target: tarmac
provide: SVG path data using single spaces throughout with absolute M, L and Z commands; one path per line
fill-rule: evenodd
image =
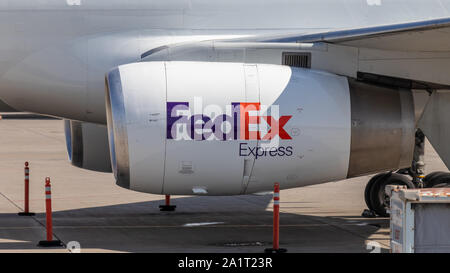
M 116 186 L 112 174 L 88 171 L 71 166 L 67 158 L 62 120 L 28 118 L 0 119 L 0 252 L 144 252 L 263 253 L 265 248 L 271 247 L 272 237 L 272 195 L 256 195 L 221 197 L 204 197 L 174 196 L 171 202 L 177 206 L 176 212 L 160 212 L 158 206 L 164 203 L 164 196 L 133 192 Z M 291 252 L 389 252 L 389 220 L 385 218 L 364 218 L 360 215 L 366 207 L 363 196 L 365 186 L 370 176 L 281 191 L 280 236 L 280 246 Z M 52 178 L 53 236 L 64 243 L 64 247 L 42 248 L 37 246 L 38 241 L 45 239 L 45 206 L 44 181 L 47 176 Z M 30 162 L 30 209 L 37 214 L 33 217 L 18 216 L 24 205 L 24 161 Z M 429 143 L 426 144 L 426 172 L 447 169 Z M 70 248 L 77 244 L 81 248 Z

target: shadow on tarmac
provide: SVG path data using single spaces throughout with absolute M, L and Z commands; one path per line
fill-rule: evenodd
M 158 206 L 163 203 L 163 200 L 59 211 L 53 213 L 54 234 L 66 244 L 71 241 L 77 241 L 86 252 L 120 251 L 127 252 L 233 252 L 263 253 L 264 248 L 271 247 L 272 235 L 272 211 L 267 210 L 271 205 L 272 195 L 248 195 L 246 196 L 209 197 L 185 197 L 175 198 L 171 201 L 177 206 L 176 212 L 160 212 Z M 282 202 L 280 218 L 280 246 L 291 252 L 368 252 L 366 245 L 369 237 L 375 233 L 389 237 L 388 232 L 378 232 L 380 228 L 388 227 L 388 219 L 381 218 L 369 219 L 353 216 L 341 216 L 325 217 L 305 215 L 287 212 L 295 208 L 314 207 L 314 204 L 299 202 Z M 21 249 L 36 249 L 35 244 L 46 236 L 42 225 L 45 224 L 45 214 L 41 213 L 30 219 L 25 219 L 14 214 L 0 214 L 0 236 L 5 242 L 0 242 L 0 249 L 6 250 Z M 387 245 L 382 245 L 382 252 L 386 252 Z

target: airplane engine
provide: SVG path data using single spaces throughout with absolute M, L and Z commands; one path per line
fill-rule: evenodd
M 414 109 L 411 91 L 372 85 L 325 72 L 277 65 L 232 63 L 182 62 L 143 62 L 119 66 L 108 73 L 106 79 L 106 101 L 108 132 L 113 171 L 118 185 L 137 191 L 161 194 L 180 194 L 237 195 L 272 190 L 274 182 L 279 182 L 282 188 L 290 188 L 331 181 L 410 166 L 413 153 L 415 128 Z
M 81 122 L 69 120 L 64 120 L 66 143 L 69 159 L 72 165 L 84 169 L 102 172 L 112 172 L 110 156 L 108 144 L 107 128 L 103 125 L 99 125 L 91 123 Z

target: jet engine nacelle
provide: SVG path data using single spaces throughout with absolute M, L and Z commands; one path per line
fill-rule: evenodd
M 72 165 L 84 169 L 102 172 L 112 172 L 111 165 L 110 154 L 108 144 L 107 126 L 90 123 L 68 120 L 64 120 L 66 143 L 69 159 Z
M 124 65 L 112 70 L 107 76 L 106 108 L 112 165 L 118 185 L 137 191 L 162 194 L 184 194 L 232 195 L 272 190 L 274 182 L 279 182 L 283 189 L 339 180 L 360 175 L 410 166 L 413 152 L 415 127 L 412 96 L 410 91 L 374 86 L 325 72 L 275 65 L 231 63 L 173 62 L 149 62 Z

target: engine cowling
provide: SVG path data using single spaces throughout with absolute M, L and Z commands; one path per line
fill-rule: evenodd
M 73 166 L 89 170 L 104 172 L 112 172 L 108 141 L 107 126 L 90 123 L 68 120 L 64 120 L 66 143 L 69 160 Z
M 279 182 L 282 189 L 339 180 L 360 175 L 409 166 L 412 159 L 415 126 L 412 96 L 410 91 L 376 86 L 324 72 L 277 65 L 230 63 L 178 62 L 149 62 L 124 65 L 112 70 L 107 76 L 106 102 L 110 148 L 113 169 L 118 185 L 137 191 L 162 194 L 195 194 L 226 195 L 243 194 L 271 190 L 274 182 Z

